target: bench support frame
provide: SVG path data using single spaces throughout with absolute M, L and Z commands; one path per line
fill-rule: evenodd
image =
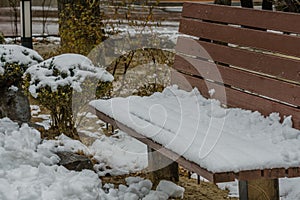
M 179 172 L 178 163 L 175 162 L 169 158 L 160 153 L 159 151 L 155 150 L 148 146 L 148 167 L 149 177 L 151 181 L 152 181 L 154 186 L 157 186 L 160 180 L 168 180 L 174 182 L 178 182 L 179 180 Z
M 243 181 L 239 181 L 239 192 L 240 200 L 279 200 L 279 183 L 278 179 L 255 179 L 257 180 Z

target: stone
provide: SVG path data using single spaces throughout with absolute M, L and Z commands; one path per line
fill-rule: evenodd
M 81 171 L 85 169 L 89 170 L 93 170 L 93 164 L 91 160 L 91 159 L 84 155 L 80 155 L 72 152 L 63 151 L 55 153 L 59 156 L 60 160 L 59 165 L 61 165 L 70 170 Z
M 0 88 L 0 118 L 7 117 L 14 121 L 21 123 L 27 123 L 30 121 L 31 117 L 30 106 L 28 98 L 24 93 L 22 88 L 20 87 L 3 87 L 5 88 Z

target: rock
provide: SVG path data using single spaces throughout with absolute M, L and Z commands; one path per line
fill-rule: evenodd
M 61 159 L 59 163 L 59 165 L 61 165 L 65 167 L 70 170 L 81 171 L 85 169 L 92 170 L 93 170 L 93 164 L 91 160 L 86 156 L 85 155 L 81 155 L 71 152 L 61 151 L 63 152 L 58 152 L 56 153 L 60 158 Z
M 21 87 L 13 87 L 15 86 L 7 88 L 8 87 L 0 88 L 0 118 L 7 117 L 14 121 L 21 123 L 27 123 L 31 120 L 30 106 L 28 98 L 24 93 Z

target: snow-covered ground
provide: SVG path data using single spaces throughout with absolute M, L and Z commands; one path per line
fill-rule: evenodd
M 130 177 L 126 179 L 126 185 L 115 186 L 111 184 L 102 185 L 101 179 L 99 178 L 98 174 L 90 170 L 84 170 L 80 172 L 71 171 L 61 166 L 58 166 L 59 159 L 55 152 L 65 150 L 67 150 L 75 152 L 79 150 L 95 155 L 96 158 L 107 156 L 107 159 L 119 151 L 117 141 L 114 147 L 116 148 L 107 149 L 108 145 L 105 145 L 106 138 L 99 138 L 90 148 L 77 141 L 73 140 L 62 135 L 56 140 L 42 140 L 38 131 L 24 124 L 21 127 L 7 118 L 2 118 L 0 122 L 0 200 L 51 200 L 55 199 L 74 200 L 105 200 L 121 199 L 136 200 L 141 199 L 156 200 L 165 200 L 171 197 L 181 197 L 185 189 L 167 181 L 161 181 L 156 190 L 152 190 L 152 185 L 151 181 L 138 177 Z M 128 159 L 130 164 L 130 156 L 124 152 L 122 161 Z M 110 155 L 105 154 L 101 155 L 104 150 L 113 151 Z M 119 164 L 119 160 L 112 159 L 112 163 Z M 111 140 L 106 142 L 111 145 Z M 118 168 L 122 166 L 112 166 Z M 137 163 L 146 163 L 142 161 Z
M 56 140 L 42 140 L 38 131 L 29 127 L 25 124 L 20 127 L 18 125 L 7 118 L 0 119 L 0 200 L 7 200 L 26 199 L 30 200 L 41 199 L 45 200 L 60 199 L 65 199 L 100 200 L 105 199 L 109 200 L 114 199 L 142 199 L 155 200 L 166 199 L 172 192 L 178 196 L 182 195 L 183 188 L 177 186 L 168 182 L 162 182 L 160 186 L 155 190 L 150 190 L 152 185 L 151 181 L 136 177 L 126 178 L 127 185 L 122 185 L 102 184 L 101 177 L 108 173 L 112 175 L 124 174 L 142 170 L 147 166 L 147 149 L 145 145 L 130 137 L 126 133 L 120 132 L 110 137 L 104 136 L 99 133 L 92 133 L 87 131 L 95 140 L 89 147 L 78 141 L 73 140 L 63 135 Z M 61 166 L 57 165 L 59 158 L 54 154 L 58 151 L 70 151 L 74 152 L 81 151 L 88 155 L 92 155 L 100 164 L 95 165 L 96 172 L 85 170 L 81 172 L 70 171 Z M 300 178 L 292 179 L 280 179 L 280 193 L 283 200 L 294 200 L 300 198 Z M 230 190 L 229 196 L 238 197 L 237 182 L 226 183 L 218 184 L 219 188 Z M 40 124 L 47 126 L 49 122 L 49 115 L 40 115 L 40 108 L 36 105 L 32 107 L 32 115 L 42 117 L 45 121 Z M 89 113 L 89 118 L 96 117 Z

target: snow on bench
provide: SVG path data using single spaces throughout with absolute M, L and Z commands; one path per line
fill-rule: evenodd
M 287 117 L 282 124 L 278 113 L 273 113 L 269 116 L 265 117 L 258 112 L 254 112 L 237 108 L 222 108 L 219 101 L 211 99 L 207 99 L 202 96 L 196 88 L 190 92 L 183 91 L 174 86 L 166 88 L 162 93 L 156 93 L 149 97 L 143 97 L 133 96 L 125 98 L 115 98 L 108 100 L 94 100 L 89 104 L 97 110 L 101 110 L 106 115 L 114 119 L 114 120 L 131 128 L 143 136 L 147 137 L 191 161 L 214 173 L 225 172 L 237 172 L 245 170 L 272 168 L 281 168 L 298 167 L 300 164 L 300 148 L 298 148 L 300 140 L 300 131 L 296 129 L 292 128 L 291 117 Z

